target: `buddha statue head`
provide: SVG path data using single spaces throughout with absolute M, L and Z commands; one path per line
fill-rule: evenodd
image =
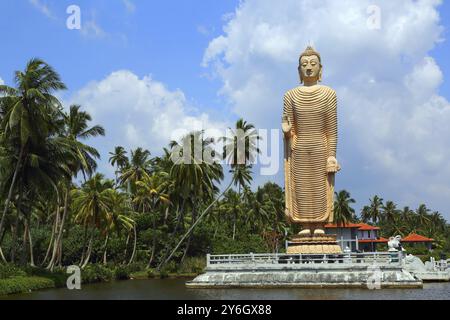
M 321 58 L 320 54 L 316 51 L 309 45 L 304 52 L 300 55 L 299 62 L 298 73 L 299 71 L 300 81 L 301 83 L 305 83 L 305 85 L 310 85 L 318 83 L 316 82 L 321 82 L 322 78 L 322 69 Z

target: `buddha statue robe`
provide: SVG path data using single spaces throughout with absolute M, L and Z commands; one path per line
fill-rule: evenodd
M 335 91 L 327 86 L 316 85 L 311 87 L 301 86 L 288 91 L 284 97 L 283 119 L 286 119 L 291 126 L 291 133 L 284 136 L 285 148 L 285 179 L 286 213 L 288 220 L 293 223 L 322 225 L 333 221 L 334 178 L 335 172 L 328 173 L 327 168 L 329 161 L 335 161 L 337 144 L 337 99 Z

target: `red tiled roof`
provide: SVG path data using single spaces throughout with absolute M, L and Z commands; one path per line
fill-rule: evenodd
M 385 238 L 381 237 L 378 239 L 366 239 L 358 240 L 359 243 L 387 243 L 389 240 Z
M 363 223 L 347 223 L 345 224 L 329 224 L 325 225 L 325 228 L 355 228 L 362 231 L 374 230 L 378 230 L 381 228 L 377 227 L 371 226 L 367 224 Z
M 401 238 L 401 242 L 433 242 L 434 240 L 435 239 L 428 238 L 424 236 L 413 233 L 412 233 L 406 237 L 402 239 Z
M 379 227 L 371 226 L 366 224 L 362 224 L 362 225 L 358 230 L 362 231 L 375 230 L 380 230 L 380 228 Z

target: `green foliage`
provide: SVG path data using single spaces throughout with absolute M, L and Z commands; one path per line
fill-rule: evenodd
M 24 277 L 28 274 L 27 273 L 16 266 L 15 266 L 11 264 L 0 264 L 0 279 L 7 279 L 13 277 L 18 277 L 16 276 Z
M 35 290 L 51 288 L 55 288 L 55 283 L 51 279 L 40 277 L 31 277 L 20 276 L 6 279 L 0 279 L 0 295 L 6 295 L 20 293 L 26 293 Z
M 203 255 L 202 257 L 189 257 L 185 259 L 183 263 L 179 266 L 177 272 L 180 274 L 198 274 L 202 273 L 206 266 L 206 259 Z
M 212 254 L 228 254 L 251 253 L 249 252 L 258 253 L 263 253 L 268 252 L 267 245 L 261 237 L 257 235 L 241 235 L 243 236 L 235 240 L 225 237 L 219 237 L 213 241 L 213 249 Z
M 126 267 L 128 266 L 118 265 L 114 270 L 114 279 L 119 280 L 126 280 L 130 279 L 130 275 L 131 273 L 130 268 Z
M 82 283 L 87 283 L 106 282 L 112 280 L 114 275 L 112 270 L 100 264 L 89 264 L 83 269 L 82 270 L 81 275 L 82 279 Z

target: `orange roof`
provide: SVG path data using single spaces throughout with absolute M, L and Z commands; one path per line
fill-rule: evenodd
M 434 240 L 435 239 L 428 238 L 424 236 L 413 233 L 412 233 L 406 237 L 402 239 L 401 238 L 401 242 L 433 242 Z
M 363 225 L 357 230 L 365 231 L 372 230 L 380 230 L 380 228 L 378 227 L 373 226 L 365 224 L 361 224 Z
M 381 229 L 379 227 L 375 227 L 364 223 L 347 223 L 345 224 L 329 224 L 325 225 L 325 228 L 356 228 L 359 230 L 364 231 L 373 230 L 377 230 Z
M 389 240 L 385 238 L 381 237 L 378 239 L 366 239 L 358 240 L 359 243 L 387 243 Z

